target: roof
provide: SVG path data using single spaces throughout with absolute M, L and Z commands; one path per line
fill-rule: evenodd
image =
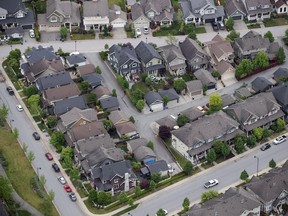
M 140 2 L 142 9 L 147 16 L 148 16 L 149 11 L 154 11 L 155 13 L 153 20 L 158 21 L 160 21 L 165 18 L 171 20 L 173 20 L 174 9 L 173 8 L 170 0 L 160 0 L 156 1 L 152 0 L 141 0 Z
M 230 16 L 232 15 L 236 12 L 239 11 L 241 13 L 245 15 L 247 14 L 244 3 L 242 1 L 236 0 L 226 0 L 225 3 L 225 7 L 224 5 L 225 11 L 229 17 Z
M 149 92 L 145 94 L 144 99 L 145 97 L 146 102 L 148 105 L 149 106 L 155 103 L 163 103 L 161 95 L 158 92 L 150 91 Z
M 255 78 L 251 83 L 253 91 L 254 89 L 256 92 L 260 92 L 265 91 L 272 87 L 273 85 L 274 84 L 269 81 L 269 80 L 264 77 L 259 77 Z
M 148 18 L 145 15 L 140 4 L 140 2 L 137 2 L 131 6 L 131 19 L 134 21 L 138 19 L 140 16 L 141 18 L 141 16 L 146 18 L 148 22 Z
M 175 66 L 171 64 L 170 66 L 173 70 L 173 66 L 176 67 L 180 67 L 183 63 L 183 67 L 186 67 L 185 60 L 186 60 L 180 48 L 180 47 L 177 46 L 173 44 L 169 45 L 168 45 L 160 47 L 158 48 L 162 51 L 161 54 L 162 55 L 164 59 L 168 64 L 173 63 L 173 61 L 178 61 L 180 60 L 180 66 L 179 63 L 176 65 Z M 183 62 L 181 62 L 182 59 Z
M 44 59 L 50 61 L 57 59 L 60 59 L 60 57 L 54 53 L 54 49 L 52 46 L 48 47 L 45 47 L 45 48 L 39 45 L 38 48 L 34 47 L 32 47 L 30 51 L 25 52 L 24 55 L 30 65 L 31 65 L 39 61 Z
M 86 103 L 83 96 L 77 96 L 79 97 L 75 97 L 61 100 L 54 103 L 54 114 L 58 116 L 63 114 L 67 112 L 73 108 L 74 107 L 76 107 L 80 109 L 86 109 L 87 107 Z
M 147 165 L 148 170 L 149 168 L 150 174 L 151 174 L 155 173 L 168 171 L 169 169 L 166 161 L 162 160 L 158 160 L 160 161 L 154 161 L 156 162 Z
M 127 22 L 127 14 L 123 11 L 121 10 L 120 6 L 114 4 L 110 7 L 109 12 L 109 18 L 110 22 L 113 22 L 114 20 L 121 19 L 126 22 Z
M 235 94 L 237 94 L 244 97 L 249 97 L 253 94 L 247 89 L 249 88 L 243 87 L 240 88 L 235 90 Z
M 284 83 L 286 84 L 279 85 L 275 87 L 270 90 L 273 94 L 278 103 L 280 103 L 283 107 L 284 109 L 288 104 L 288 84 Z
M 247 13 L 249 14 L 253 14 L 261 12 L 263 13 L 270 12 L 273 10 L 273 7 L 270 1 L 271 0 L 249 0 L 251 1 L 246 1 L 246 8 L 254 7 L 257 9 L 255 10 L 248 10 Z M 269 5 L 269 8 L 267 8 L 257 7 L 260 5 Z
M 11 0 L 7 1 L 5 0 L 1 0 L 0 3 L 0 8 L 2 8 L 6 10 L 8 14 L 13 14 L 19 11 L 19 10 L 26 11 L 25 8 L 25 6 L 23 2 L 21 1 L 23 0 Z
M 163 89 L 159 89 L 158 92 L 162 98 L 166 96 L 168 96 L 169 100 L 169 101 L 178 100 L 179 100 L 180 97 L 179 96 L 175 90 L 176 89 L 173 88 L 165 90 Z
M 61 72 L 59 73 L 58 73 L 42 77 L 40 77 L 36 80 L 36 84 L 40 92 L 41 91 L 46 90 L 46 89 L 53 88 L 57 86 L 61 86 L 70 84 L 73 82 L 70 76 L 69 72 Z
M 109 114 L 109 116 L 108 117 L 110 121 L 111 121 L 113 125 L 116 125 L 120 123 L 126 122 L 130 121 L 129 120 L 126 115 L 125 115 L 123 111 L 117 110 L 113 111 Z
M 189 118 L 190 121 L 192 121 L 196 120 L 201 117 L 204 116 L 204 113 L 197 108 L 195 107 L 191 107 L 181 112 L 182 115 L 184 115 Z
M 186 87 L 189 92 L 193 92 L 198 91 L 203 89 L 203 85 L 201 81 L 199 80 L 194 80 L 186 82 Z
M 22 34 L 24 34 L 24 31 L 22 27 L 19 26 L 17 27 L 5 29 L 5 34 L 7 35 L 11 35 L 15 33 Z
M 161 55 L 158 52 L 151 44 L 146 43 L 142 41 L 136 46 L 135 50 L 140 60 L 144 62 L 145 64 L 152 60 L 153 58 L 162 59 Z
M 74 54 L 66 57 L 66 61 L 71 65 L 75 65 L 86 62 L 86 58 L 81 54 Z
M 102 108 L 105 110 L 106 109 L 110 109 L 117 108 L 119 107 L 119 103 L 117 97 L 106 97 L 108 98 L 101 99 L 99 100 Z
M 128 121 L 129 122 L 125 122 L 120 124 L 115 125 L 115 127 L 117 131 L 120 135 L 123 135 L 134 132 L 137 132 L 137 128 L 136 127 L 132 122 Z
M 270 43 L 268 39 L 268 38 L 261 37 L 263 36 L 257 32 L 251 30 L 243 36 L 235 39 L 234 42 L 236 44 L 241 48 L 242 52 L 246 52 L 248 51 L 255 50 L 268 49 Z
M 137 138 L 139 139 L 128 140 L 126 141 L 127 145 L 129 145 L 132 151 L 132 152 L 141 146 L 147 146 L 148 141 L 144 138 Z
M 112 95 L 108 88 L 104 86 L 101 85 L 92 90 L 92 93 L 95 93 L 97 98 L 98 99 L 104 96 L 110 96 Z
M 75 96 L 79 96 L 81 93 L 81 92 L 78 87 L 76 83 L 73 82 L 73 83 L 66 85 L 54 88 L 44 90 L 44 95 L 45 99 L 49 102 L 58 100 Z
M 43 59 L 31 65 L 24 63 L 21 66 L 22 69 L 24 69 L 26 77 L 27 75 L 28 77 L 30 72 L 31 73 L 33 74 L 33 78 L 37 77 L 40 73 L 41 74 L 45 72 L 48 72 L 49 74 L 49 75 L 54 73 L 52 72 L 60 72 L 64 71 L 64 67 L 63 62 L 59 59 L 54 60 L 50 61 Z M 35 80 L 31 80 L 29 81 L 33 81 Z M 27 67 L 26 68 L 26 69 L 23 68 Z
M 116 44 L 115 44 L 109 48 L 109 54 L 110 54 L 114 53 L 115 57 L 117 60 L 118 68 L 119 68 L 124 64 L 125 64 L 130 60 L 132 60 L 134 62 L 140 63 L 140 62 L 137 56 L 136 52 L 134 48 L 130 43 L 120 46 Z
M 204 69 L 198 69 L 198 70 L 194 72 L 195 77 L 202 82 L 203 85 L 209 85 L 211 83 L 217 83 L 217 82 L 213 76 L 212 76 L 210 72 Z
M 208 48 L 211 54 L 212 55 L 214 55 L 217 59 L 224 58 L 222 57 L 228 54 L 231 55 L 235 52 L 234 51 L 231 45 L 230 41 L 225 40 L 223 37 L 217 34 L 211 41 L 205 43 L 205 44 Z
M 229 106 L 235 103 L 236 102 L 236 98 L 232 95 L 228 94 L 223 94 L 222 96 L 221 94 L 222 106 L 224 107 Z
M 103 17 L 108 17 L 108 1 L 106 0 L 98 0 L 96 1 L 84 1 L 83 4 L 83 16 L 86 17 L 94 17 L 98 16 Z
M 102 76 L 100 74 L 94 73 L 89 73 L 91 74 L 87 74 L 82 76 L 83 80 L 87 81 L 89 84 L 90 85 L 94 87 L 102 84 Z
M 175 118 L 170 115 L 165 117 L 164 117 L 156 121 L 156 122 L 159 126 L 163 126 L 164 125 L 172 129 L 173 127 L 177 125 L 177 118 Z
M 77 70 L 80 74 L 80 76 L 82 76 L 87 74 L 94 73 L 95 71 L 95 66 L 92 64 L 84 64 L 86 65 L 79 66 L 78 65 Z
M 273 73 L 274 79 L 277 79 L 275 80 L 280 81 L 281 77 L 286 78 L 288 78 L 288 68 L 280 67 Z
M 138 147 L 134 152 L 133 150 L 134 157 L 136 160 L 141 162 L 142 161 L 146 158 L 145 157 L 149 156 L 150 157 L 155 157 L 156 159 L 156 155 L 152 149 L 146 146 L 142 146 Z

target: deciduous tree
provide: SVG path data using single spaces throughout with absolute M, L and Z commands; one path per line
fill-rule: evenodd
M 240 178 L 241 180 L 246 181 L 247 181 L 247 180 L 249 176 L 246 170 L 243 170 L 241 173 Z
M 179 93 L 186 88 L 186 84 L 184 80 L 181 78 L 182 79 L 178 79 L 174 81 L 173 85 L 176 91 Z
M 267 54 L 265 53 L 267 52 L 261 51 L 259 52 L 258 53 L 253 61 L 253 63 L 256 69 L 259 68 L 264 68 L 268 66 L 269 64 L 269 58 Z
M 230 153 L 231 152 L 230 148 L 226 142 L 225 142 L 222 147 L 221 152 L 221 153 L 224 158 L 225 160 L 226 158 Z
M 189 122 L 189 118 L 185 115 L 179 115 L 177 119 L 177 123 L 179 127 L 181 127 L 188 123 Z
M 277 63 L 279 64 L 283 64 L 285 61 L 286 56 L 284 51 L 283 47 L 280 47 L 277 52 L 276 55 Z
M 183 172 L 187 175 L 188 175 L 192 174 L 193 168 L 193 163 L 192 165 L 191 161 L 187 161 L 183 168 Z
M 234 39 L 240 37 L 240 33 L 239 33 L 234 30 L 233 30 L 227 35 L 226 39 L 232 41 L 236 40 Z
M 201 202 L 203 203 L 207 202 L 207 201 L 212 199 L 218 196 L 219 194 L 217 191 L 213 190 L 209 190 L 209 191 L 202 193 L 201 198 Z
M 215 161 L 217 157 L 216 158 L 216 154 L 213 148 L 211 148 L 208 153 L 207 156 L 207 162 L 211 164 Z
M 274 42 L 275 39 L 271 31 L 269 31 L 264 34 L 264 38 L 267 38 L 268 39 L 270 43 Z
M 233 30 L 234 25 L 234 21 L 232 17 L 230 17 L 226 20 L 225 24 L 227 31 L 229 31 Z
M 159 130 L 158 134 L 161 139 L 165 140 L 171 138 L 171 129 L 165 125 L 161 125 L 159 128 Z
M 136 104 L 136 106 L 137 110 L 141 112 L 144 108 L 145 104 L 144 100 L 140 99 L 142 100 L 139 100 Z
M 215 94 L 211 94 L 209 98 L 209 106 L 211 111 L 214 111 L 212 112 L 218 111 L 222 109 L 222 101 L 221 96 L 217 93 L 213 93 Z
M 182 205 L 184 212 L 187 212 L 189 209 L 190 204 L 190 200 L 186 197 L 183 201 Z
M 274 159 L 273 159 L 269 161 L 269 167 L 271 168 L 275 168 L 276 166 L 276 161 L 275 163 Z

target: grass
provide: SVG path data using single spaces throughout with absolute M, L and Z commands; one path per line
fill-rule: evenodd
M 206 33 L 206 31 L 204 27 L 196 27 L 191 23 L 192 24 L 187 24 L 184 26 L 183 33 L 181 34 L 179 31 L 179 25 L 176 23 L 175 23 L 170 26 L 161 27 L 159 31 L 153 32 L 153 36 L 166 36 L 171 35 L 175 36 L 179 35 L 183 35 L 184 32 L 184 35 L 188 35 L 190 32 L 195 31 L 196 34 L 199 34 Z
M 209 163 L 206 163 L 201 165 L 204 169 L 207 169 L 213 167 L 214 165 Z
M 135 83 L 131 88 L 131 90 L 136 90 L 137 89 L 141 90 L 141 93 L 142 91 L 145 95 L 149 90 L 149 89 L 144 82 L 137 82 L 139 83 Z
M 275 18 L 265 19 L 264 20 L 263 22 L 265 27 L 279 26 L 283 25 L 287 25 L 288 23 L 288 18 L 284 18 L 283 17 L 279 18 Z
M 86 40 L 95 39 L 95 35 L 87 33 L 88 34 L 77 34 L 73 33 L 70 37 L 71 37 L 71 40 Z
M 8 177 L 14 189 L 23 199 L 29 203 L 34 207 L 45 215 L 47 214 L 47 209 L 43 208 L 44 200 L 37 195 L 32 189 L 31 185 L 31 181 L 32 177 L 36 175 L 18 142 L 12 134 L 9 127 L 7 126 L 0 128 L 0 135 L 1 139 L 0 146 L 0 150 L 3 155 L 5 159 L 7 164 L 6 171 Z M 57 211 L 51 202 L 51 211 L 49 211 L 50 215 L 58 215 Z
M 199 27 L 195 28 L 195 33 L 197 34 L 201 34 L 206 33 L 206 31 L 205 27 Z
M 261 28 L 260 24 L 258 23 L 252 23 L 254 24 L 247 25 L 248 30 L 249 29 L 252 29 Z
M 112 215 L 113 216 L 119 216 L 123 215 L 128 212 L 137 208 L 139 204 L 136 204 L 132 206 L 117 213 Z
M 111 6 L 114 4 L 119 5 L 123 11 L 127 11 L 125 9 L 125 5 L 123 0 L 108 0 L 108 5 Z

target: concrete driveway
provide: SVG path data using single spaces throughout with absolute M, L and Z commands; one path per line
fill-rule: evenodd
M 58 32 L 43 32 L 45 31 L 41 32 L 41 42 L 45 42 L 56 41 L 60 41 L 60 33 Z
M 247 30 L 248 29 L 247 26 L 244 21 L 240 20 L 234 20 L 234 30 L 238 32 L 242 30 Z
M 112 32 L 113 36 L 113 39 L 126 39 L 127 37 L 126 33 L 124 28 L 113 28 Z

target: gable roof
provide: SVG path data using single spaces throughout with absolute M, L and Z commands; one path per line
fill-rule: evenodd
M 110 97 L 109 97 L 102 99 L 99 100 L 102 108 L 105 110 L 106 109 L 118 108 L 119 107 L 119 103 L 117 97 L 112 97 L 114 96 Z
M 147 21 L 149 21 L 147 17 L 145 15 L 140 4 L 140 2 L 137 2 L 131 6 L 131 19 L 134 21 L 138 19 L 138 18 L 142 16 L 143 17 L 147 19 Z
M 92 64 L 84 64 L 86 65 L 79 66 L 78 65 L 77 70 L 80 74 L 80 76 L 82 76 L 87 74 L 94 73 L 95 71 L 95 66 Z
M 126 141 L 127 145 L 129 145 L 132 151 L 132 152 L 141 146 L 147 146 L 148 141 L 144 138 L 137 138 L 139 139 L 128 140 Z
M 92 93 L 95 93 L 97 98 L 98 99 L 106 95 L 106 96 L 110 96 L 112 95 L 108 88 L 105 86 L 99 85 L 101 86 L 97 86 L 94 90 L 93 88 Z
M 161 55 L 158 52 L 151 44 L 146 43 L 142 41 L 137 45 L 137 47 L 135 49 L 136 52 L 141 61 L 142 61 L 146 64 L 147 63 L 154 58 L 161 59 L 162 59 Z
M 144 97 L 146 102 L 148 105 L 149 106 L 153 104 L 153 103 L 157 103 L 161 102 L 161 103 L 163 102 L 162 99 L 161 95 L 158 92 L 150 91 L 147 93 L 146 93 Z
M 142 160 L 146 158 L 145 157 L 149 156 L 152 157 L 156 157 L 156 155 L 152 149 L 146 146 L 142 146 L 138 147 L 134 152 L 133 150 L 134 157 L 136 160 L 142 162 L 140 161 L 144 161 Z
M 174 9 L 173 8 L 170 0 L 160 0 L 156 1 L 152 0 L 141 0 L 140 3 L 145 14 L 148 14 L 150 10 L 151 11 L 154 11 L 155 13 L 153 20 L 157 21 L 161 21 L 164 18 L 168 18 L 166 19 L 172 20 L 173 18 Z
M 120 47 L 119 45 L 115 44 L 113 46 L 109 48 L 109 53 L 114 53 L 117 60 L 118 68 L 120 68 L 123 64 L 127 63 L 128 60 L 131 60 L 135 62 L 140 63 L 140 62 L 137 56 L 136 52 L 134 48 L 131 44 L 125 44 Z
M 162 51 L 161 54 L 166 62 L 169 64 L 173 61 L 179 59 L 184 61 L 186 60 L 180 48 L 180 47 L 177 46 L 173 44 L 169 45 L 168 45 L 160 47 L 158 48 Z M 173 65 L 171 65 L 172 70 L 173 69 Z M 182 65 L 185 66 L 185 63 Z M 179 63 L 177 66 L 179 67 Z
M 120 6 L 114 4 L 110 7 L 109 12 L 109 18 L 110 22 L 113 22 L 114 20 L 121 19 L 126 22 L 127 22 L 127 14 L 123 11 L 121 10 Z
M 1 0 L 0 3 L 0 8 L 5 9 L 7 12 L 7 14 L 13 14 L 19 11 L 20 10 L 24 11 L 25 13 L 26 9 L 25 11 L 25 6 L 23 2 L 21 1 L 23 0 L 11 0 L 7 1 L 5 0 Z
M 71 65 L 76 65 L 81 63 L 86 62 L 86 61 L 85 57 L 81 54 L 74 54 L 66 57 L 66 61 Z
M 31 65 L 39 61 L 44 59 L 50 61 L 58 59 L 60 59 L 60 57 L 54 53 L 54 49 L 52 46 L 48 47 L 45 47 L 45 48 L 39 45 L 38 48 L 34 47 L 32 47 L 30 51 L 25 52 L 24 55 L 30 65 Z
M 180 97 L 179 96 L 175 90 L 176 89 L 173 88 L 165 90 L 163 89 L 159 89 L 158 92 L 162 98 L 166 96 L 168 96 L 169 100 L 169 101 L 178 100 L 179 100 Z
M 126 115 L 125 115 L 123 111 L 119 110 L 114 110 L 116 111 L 112 111 L 109 115 L 108 117 L 110 121 L 111 121 L 113 125 L 116 125 L 120 123 L 126 122 L 130 121 L 129 120 Z
M 63 114 L 67 112 L 73 108 L 74 107 L 76 107 L 80 109 L 84 109 L 88 107 L 87 106 L 83 96 L 77 96 L 79 97 L 67 98 L 69 99 L 64 99 L 60 101 L 55 102 L 54 107 L 54 114 L 58 116 Z
M 191 107 L 181 112 L 181 114 L 186 116 L 188 117 L 190 121 L 192 121 L 196 120 L 201 117 L 204 116 L 204 113 L 197 108 L 195 107 Z
M 218 59 L 219 59 L 225 55 L 229 54 L 233 54 L 234 52 L 233 48 L 232 47 L 230 42 L 226 40 L 221 36 L 217 34 L 212 40 L 204 44 L 208 47 L 208 48 L 211 54 L 212 55 L 213 55 Z
M 170 114 L 169 116 L 164 117 L 156 121 L 156 122 L 159 126 L 163 126 L 164 125 L 172 129 L 175 126 L 177 126 L 177 117 L 176 119 L 173 115 L 173 118 Z
M 195 77 L 202 82 L 203 85 L 209 85 L 211 83 L 217 83 L 217 82 L 213 76 L 212 76 L 210 72 L 204 69 L 198 69 L 198 70 L 194 72 Z
M 275 87 L 270 90 L 273 94 L 275 98 L 283 107 L 285 112 L 287 112 L 288 111 L 286 107 L 288 104 L 288 84 L 284 83 L 286 84 L 279 85 Z
M 166 161 L 162 160 L 158 160 L 160 161 L 154 161 L 156 162 L 147 165 L 148 170 L 149 168 L 150 174 L 151 174 L 155 173 L 168 171 L 169 169 Z
M 186 87 L 189 92 L 193 92 L 198 91 L 203 89 L 203 85 L 201 81 L 199 80 L 194 80 L 186 82 Z
M 108 1 L 106 0 L 98 0 L 96 1 L 84 1 L 83 4 L 83 16 L 86 17 L 94 17 L 98 16 L 104 17 L 108 17 L 109 8 L 108 7 Z
M 273 73 L 274 78 L 276 81 L 280 81 L 281 77 L 286 78 L 288 78 L 288 68 L 280 67 Z
M 238 11 L 244 15 L 246 15 L 247 14 L 245 6 L 243 2 L 238 0 L 226 0 L 225 3 L 225 7 L 224 5 L 225 11 L 226 12 L 228 16 L 231 16 L 232 15 Z
M 94 87 L 100 85 L 101 85 L 102 81 L 102 78 L 100 74 L 94 73 L 90 73 L 82 76 L 83 80 L 87 81 L 89 85 L 93 86 Z
M 255 92 L 260 92 L 265 91 L 273 86 L 273 83 L 272 83 L 267 79 L 264 77 L 258 77 L 254 79 L 251 83 L 253 90 L 257 91 Z
M 136 127 L 132 122 L 128 121 L 129 122 L 125 122 L 120 124 L 115 125 L 115 127 L 117 131 L 120 135 L 123 135 L 134 132 L 137 132 L 137 128 Z

